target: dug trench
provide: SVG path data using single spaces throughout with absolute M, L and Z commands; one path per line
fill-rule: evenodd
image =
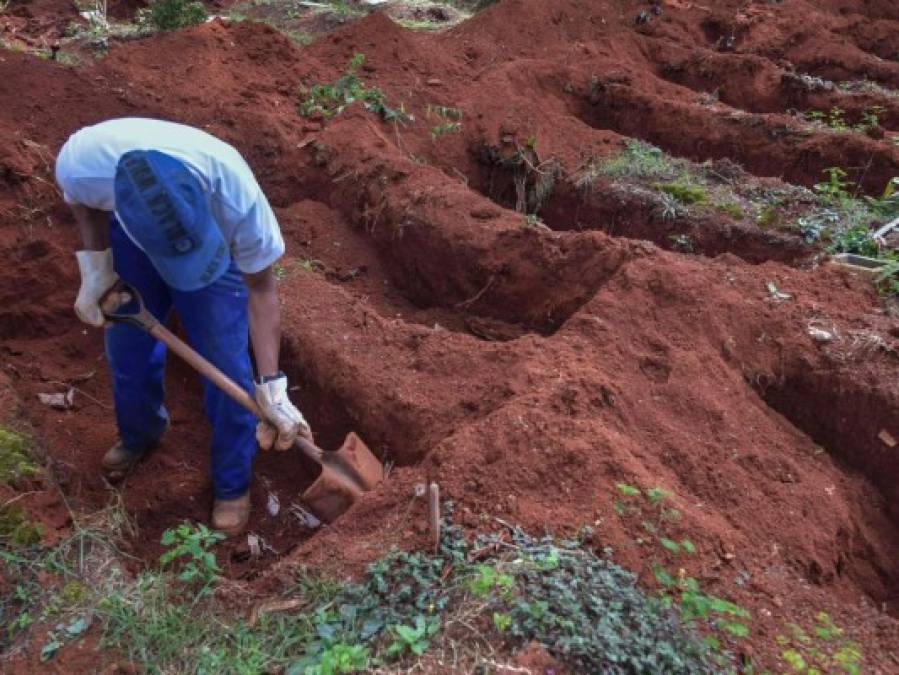
M 755 269 L 726 256 L 713 262 L 694 261 L 643 247 L 638 256 L 626 256 L 550 335 L 525 335 L 510 343 L 496 344 L 383 315 L 352 294 L 341 301 L 333 284 L 314 281 L 329 293 L 301 294 L 306 277 L 286 279 L 304 299 L 286 313 L 290 334 L 303 345 L 300 372 L 319 372 L 317 380 L 338 383 L 356 427 L 383 430 L 374 440 L 382 455 L 395 447 L 398 465 L 444 482 L 469 510 L 491 504 L 535 524 L 566 521 L 558 490 L 566 494 L 565 502 L 582 503 L 581 517 L 596 501 L 589 488 L 605 476 L 662 475 L 647 454 L 632 446 L 655 443 L 673 423 L 657 410 L 672 405 L 671 415 L 690 415 L 694 431 L 711 422 L 707 433 L 717 442 L 702 449 L 744 469 L 760 503 L 785 500 L 806 518 L 786 526 L 778 516 L 763 531 L 777 542 L 791 541 L 787 561 L 811 583 L 831 587 L 850 580 L 880 604 L 894 602 L 896 580 L 888 558 L 899 544 L 895 525 L 881 511 L 895 500 L 882 476 L 895 474 L 895 468 L 873 464 L 874 447 L 850 443 L 860 430 L 850 426 L 826 439 L 830 462 L 803 432 L 822 438 L 798 413 L 778 407 L 797 428 L 773 412 L 754 392 L 759 382 L 805 365 L 818 354 L 805 328 L 834 297 L 848 293 L 857 304 L 867 292 L 836 271 L 822 269 L 812 275 L 767 264 Z M 307 182 L 344 212 L 374 247 L 398 289 L 418 289 L 434 274 L 424 258 L 461 233 L 473 238 L 463 214 L 490 207 L 484 198 L 437 173 L 428 182 L 444 188 L 424 193 L 416 189 L 418 174 L 402 170 L 407 160 L 384 146 L 374 154 L 338 144 L 359 121 L 343 119 L 311 151 L 313 172 L 354 176 L 351 190 L 343 178 L 328 190 L 309 176 Z M 852 470 L 859 470 L 884 491 L 883 497 L 854 502 L 828 537 L 795 546 L 813 511 L 811 494 L 826 480 L 825 495 L 866 483 Z M 749 496 L 740 507 L 696 475 L 682 445 L 668 439 L 662 463 L 683 492 L 715 500 L 717 509 L 744 509 Z M 868 400 L 855 383 L 859 368 L 822 368 L 821 390 L 856 391 L 846 401 Z M 510 318 L 507 299 L 513 288 L 489 287 L 467 311 Z M 763 421 L 754 423 L 720 406 L 678 387 L 664 394 L 681 368 L 692 389 L 719 391 L 729 410 L 755 410 Z M 875 318 L 867 333 L 884 341 L 875 355 L 882 368 L 894 369 L 887 322 Z M 890 387 L 875 398 L 881 426 L 888 426 L 898 406 Z M 468 270 L 443 269 L 441 287 L 453 289 L 483 264 L 472 257 Z M 517 215 L 503 212 L 479 224 L 478 237 L 488 240 Z M 655 411 L 647 429 L 623 401 L 651 398 Z M 335 327 L 343 340 L 340 354 L 317 346 L 322 326 Z M 764 289 L 769 277 L 798 296 L 794 304 L 782 306 Z M 529 258 L 541 266 L 541 240 L 580 236 L 575 234 L 534 233 Z M 695 371 L 679 363 L 686 345 L 708 362 Z M 411 290 L 414 301 L 459 308 L 432 290 L 427 295 Z M 562 437 L 592 438 L 595 451 L 571 451 Z M 508 261 L 503 285 L 530 284 L 531 275 L 517 276 Z M 390 355 L 381 369 L 359 365 L 386 348 Z M 634 244 L 605 237 L 604 249 L 630 251 Z M 625 432 L 603 443 L 617 424 L 603 426 L 623 413 Z M 534 373 L 554 372 L 548 392 L 535 382 Z M 455 397 L 476 382 L 483 387 L 469 401 Z M 528 433 L 534 407 L 548 415 Z M 728 382 L 725 386 L 707 371 L 716 362 Z M 352 305 L 350 326 L 334 305 Z M 524 508 L 517 497 L 525 484 L 532 503 Z M 527 456 L 532 467 L 514 467 L 515 456 Z M 526 304 L 514 318 L 524 322 L 531 313 Z M 574 462 L 581 477 L 575 480 L 566 462 Z M 559 288 L 542 290 L 559 302 Z M 470 365 L 459 368 L 457 348 Z M 641 317 L 632 307 L 648 308 L 650 315 Z M 825 508 L 818 516 L 827 521 L 834 515 Z M 416 256 L 417 266 L 396 265 Z M 746 428 L 754 429 L 752 441 L 742 437 Z M 351 137 L 362 140 L 366 133 L 359 128 Z M 366 217 L 374 203 L 378 220 Z M 726 528 L 741 529 L 735 516 Z M 521 383 L 517 370 L 531 371 Z M 406 236 L 407 228 L 418 228 L 417 236 Z M 606 465 L 593 465 L 597 453 Z M 452 208 L 430 209 L 431 202 Z M 486 409 L 473 402 L 492 401 Z M 413 468 L 424 457 L 424 469 Z

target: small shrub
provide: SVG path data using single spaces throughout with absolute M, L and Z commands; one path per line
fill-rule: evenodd
M 301 100 L 298 107 L 300 115 L 306 117 L 317 115 L 328 118 L 338 115 L 351 104 L 357 101 L 361 102 L 365 108 L 377 114 L 385 121 L 405 122 L 414 119 L 405 110 L 402 104 L 396 109 L 387 105 L 385 94 L 380 89 L 367 87 L 358 77 L 356 73 L 365 61 L 365 54 L 358 53 L 353 56 L 343 75 L 332 84 L 316 84 L 309 89 L 301 91 Z
M 179 559 L 184 563 L 178 578 L 182 581 L 188 583 L 198 582 L 202 584 L 201 594 L 217 579 L 220 570 L 213 552 L 209 550 L 216 542 L 226 539 L 224 534 L 207 528 L 203 523 L 195 527 L 186 522 L 173 529 L 169 529 L 164 532 L 161 539 L 161 544 L 172 547 L 160 557 L 160 564 L 166 566 Z
M 831 167 L 823 170 L 827 177 L 826 181 L 814 185 L 813 189 L 822 199 L 826 204 L 838 206 L 852 199 L 852 195 L 848 192 L 849 182 L 844 180 L 848 176 L 847 172 L 839 167 Z
M 203 3 L 195 0 L 152 0 L 146 8 L 139 10 L 137 17 L 137 22 L 141 27 L 162 31 L 170 31 L 202 23 L 207 19 L 207 13 Z

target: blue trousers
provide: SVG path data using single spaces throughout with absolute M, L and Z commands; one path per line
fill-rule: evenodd
M 120 277 L 139 291 L 148 310 L 160 321 L 164 321 L 174 306 L 192 347 L 250 393 L 253 389 L 252 370 L 248 352 L 248 291 L 234 262 L 224 276 L 208 287 L 192 292 L 179 291 L 166 285 L 144 252 L 135 245 L 113 216 L 111 220 L 110 237 L 115 269 Z M 111 370 L 117 426 L 124 449 L 141 454 L 155 443 L 168 426 L 168 414 L 165 408 L 163 379 L 166 350 L 163 344 L 139 328 L 125 324 L 113 324 L 105 331 L 106 351 Z M 242 495 L 250 486 L 253 460 L 256 450 L 255 417 L 203 377 L 205 413 L 212 426 L 211 468 L 214 493 L 217 498 L 228 499 Z

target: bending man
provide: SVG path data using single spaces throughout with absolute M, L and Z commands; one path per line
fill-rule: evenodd
M 84 248 L 76 253 L 82 281 L 74 309 L 83 322 L 98 327 L 105 323 L 98 301 L 120 278 L 139 290 L 149 311 L 163 322 L 174 307 L 193 347 L 255 397 L 266 419 L 259 421 L 208 381 L 204 381 L 205 412 L 212 426 L 211 461 L 214 496 L 212 527 L 234 536 L 245 529 L 250 509 L 249 490 L 256 447 L 288 449 L 298 433 L 311 438 L 309 426 L 288 397 L 286 376 L 279 370 L 280 308 L 272 265 L 284 252 L 284 244 L 275 215 L 248 165 L 233 147 L 198 129 L 160 120 L 125 118 L 106 121 L 74 133 L 63 146 L 57 159 L 56 176 L 79 227 Z M 106 351 L 111 371 L 119 440 L 103 457 L 103 468 L 112 479 L 126 475 L 157 443 L 170 424 L 163 400 L 164 345 L 137 327 L 119 323 L 108 326 L 105 332 Z M 252 344 L 258 376 L 254 384 L 248 349 L 248 337 Z

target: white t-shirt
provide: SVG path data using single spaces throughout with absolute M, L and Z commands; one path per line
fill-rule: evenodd
M 284 254 L 285 246 L 275 215 L 249 167 L 237 150 L 230 145 L 199 129 L 167 121 L 142 118 L 122 118 L 107 121 L 81 129 L 70 137 L 61 149 L 56 162 L 56 179 L 62 189 L 66 202 L 104 211 L 115 212 L 114 179 L 118 162 L 122 155 L 133 150 L 157 150 L 185 162 L 199 178 L 208 196 L 211 211 L 229 245 L 232 258 L 243 273 L 260 272 Z

